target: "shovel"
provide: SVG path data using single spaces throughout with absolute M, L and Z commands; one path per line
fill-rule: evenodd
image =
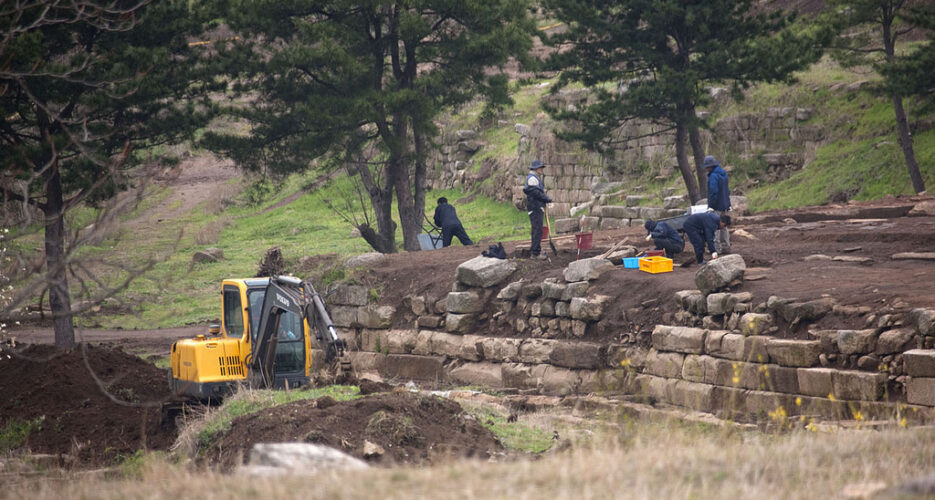
M 548 230 L 548 234 L 549 244 L 554 256 L 557 256 L 557 250 L 555 245 L 552 239 L 552 231 L 549 218 L 548 211 L 548 206 L 547 203 L 544 207 L 544 213 Z

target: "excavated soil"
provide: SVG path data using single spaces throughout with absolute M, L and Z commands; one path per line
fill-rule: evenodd
M 205 452 L 204 459 L 223 468 L 231 468 L 243 463 L 254 443 L 307 442 L 330 446 L 376 465 L 412 464 L 423 465 L 453 458 L 488 458 L 504 450 L 494 435 L 472 416 L 464 412 L 458 403 L 439 397 L 403 392 L 374 394 L 349 402 L 337 402 L 329 397 L 289 403 L 235 419 L 229 431 Z M 383 453 L 369 457 L 364 456 L 365 440 L 383 449 Z
M 935 262 L 928 260 L 894 260 L 890 256 L 903 252 L 935 252 L 935 216 L 906 216 L 912 205 L 932 197 L 901 197 L 869 202 L 856 202 L 735 217 L 731 240 L 733 252 L 743 256 L 747 266 L 746 281 L 736 291 L 753 292 L 755 303 L 764 302 L 771 296 L 809 300 L 829 295 L 841 305 L 869 306 L 876 312 L 904 312 L 914 307 L 931 307 L 935 302 Z M 678 267 L 680 263 L 693 260 L 692 246 L 687 241 L 685 251 L 677 257 L 673 273 L 651 274 L 618 266 L 593 282 L 589 294 L 603 294 L 615 297 L 604 313 L 605 321 L 589 327 L 585 340 L 612 341 L 620 335 L 621 330 L 636 331 L 650 330 L 677 310 L 672 297 L 676 291 L 696 288 L 693 280 L 698 266 Z M 384 263 L 367 272 L 364 281 L 382 291 L 380 303 L 398 305 L 395 326 L 411 328 L 415 317 L 404 300 L 407 295 L 421 295 L 439 301 L 451 290 L 457 264 L 480 254 L 492 241 L 466 247 L 455 245 L 434 251 L 389 255 Z M 551 277 L 561 277 L 565 266 L 577 257 L 574 240 L 566 237 L 555 239 L 559 254 L 553 255 L 546 240 L 542 245 L 550 260 L 517 259 L 518 271 L 512 278 L 536 282 Z M 581 258 L 595 256 L 622 240 L 642 250 L 651 249 L 643 239 L 645 232 L 641 227 L 593 232 L 594 248 L 581 253 Z M 862 328 L 864 317 L 828 315 L 812 328 Z M 478 334 L 517 336 L 508 326 L 488 319 L 479 322 Z M 528 242 L 503 242 L 509 256 L 519 256 Z M 816 255 L 842 259 L 867 259 L 863 263 L 844 260 L 804 260 Z M 799 329 L 786 331 L 794 339 L 806 335 L 804 323 Z
M 7 429 L 14 423 L 37 422 L 39 427 L 31 431 L 17 451 L 58 455 L 61 466 L 88 466 L 108 464 L 132 455 L 139 449 L 167 450 L 177 435 L 173 424 L 161 425 L 161 404 L 170 397 L 165 372 L 135 356 L 116 349 L 83 344 L 71 351 L 60 351 L 49 345 L 34 345 L 21 349 L 0 351 L 0 428 Z

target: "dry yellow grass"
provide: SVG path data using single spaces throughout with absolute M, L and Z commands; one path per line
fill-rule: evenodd
M 831 432 L 796 431 L 783 434 L 767 434 L 694 426 L 676 422 L 624 422 L 620 432 L 595 438 L 592 445 L 549 455 L 539 460 L 520 460 L 496 463 L 464 461 L 422 469 L 411 468 L 375 469 L 362 473 L 326 473 L 310 477 L 252 478 L 194 470 L 159 459 L 148 460 L 139 477 L 108 479 L 92 476 L 61 478 L 21 478 L 7 483 L 0 496 L 11 498 L 53 499 L 68 498 L 204 498 L 349 498 L 515 498 L 628 498 L 647 499 L 670 498 L 779 498 L 798 499 L 827 498 L 861 498 L 851 492 L 868 492 L 931 473 L 935 468 L 935 429 L 839 430 Z

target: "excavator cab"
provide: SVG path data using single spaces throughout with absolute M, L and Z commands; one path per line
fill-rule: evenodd
M 272 278 L 230 279 L 222 281 L 222 320 L 217 337 L 201 335 L 175 342 L 171 348 L 169 384 L 175 394 L 201 400 L 220 399 L 240 383 L 255 387 L 284 388 L 305 385 L 310 381 L 313 344 L 324 350 L 327 362 L 344 355 L 346 344 L 338 338 L 323 301 L 311 284 L 291 277 L 280 276 Z M 312 341 L 313 327 L 316 343 Z M 348 368 L 345 360 L 340 366 Z

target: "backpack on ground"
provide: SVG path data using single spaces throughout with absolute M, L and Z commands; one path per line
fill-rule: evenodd
M 506 259 L 507 257 L 505 250 L 501 242 L 497 242 L 499 243 L 495 245 L 490 245 L 488 250 L 482 251 L 481 255 L 485 257 L 502 259 Z

